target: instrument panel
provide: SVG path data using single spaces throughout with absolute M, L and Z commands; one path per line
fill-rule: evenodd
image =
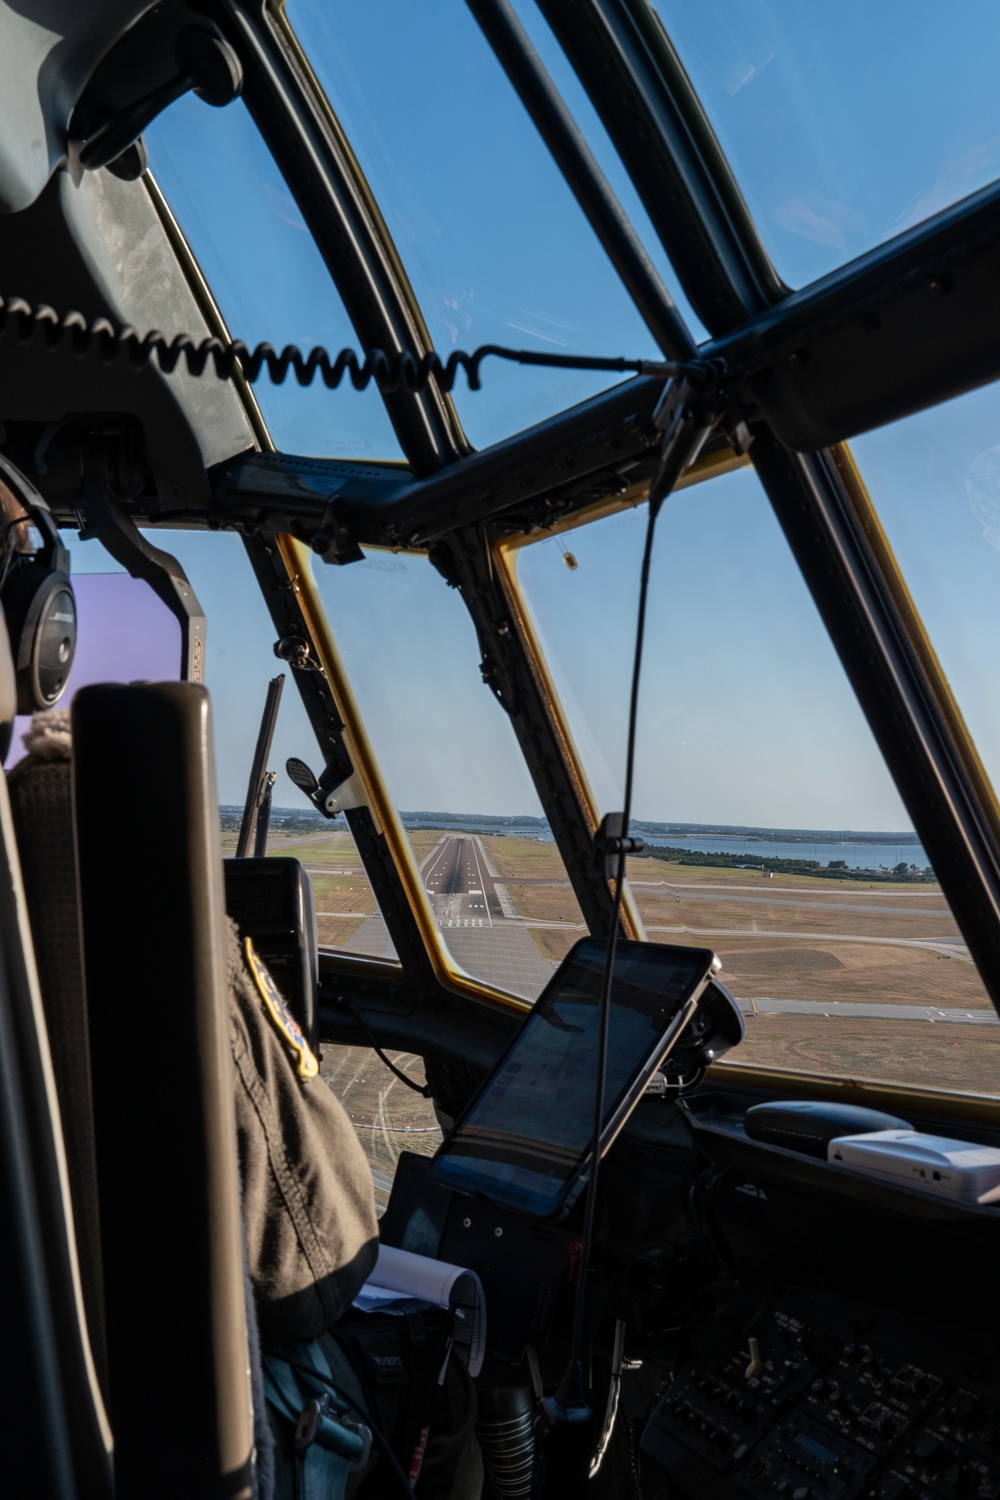
M 709 1321 L 695 1339 L 696 1356 L 679 1371 L 653 1411 L 642 1436 L 643 1482 L 651 1494 L 677 1500 L 852 1500 L 947 1500 L 953 1497 L 1000 1498 L 1000 1373 L 997 1340 L 892 1316 L 871 1305 L 817 1293 L 790 1290 L 769 1297 L 742 1325 L 732 1309 Z

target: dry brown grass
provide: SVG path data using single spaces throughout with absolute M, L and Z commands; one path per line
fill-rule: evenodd
M 829 943 L 807 947 L 790 942 L 737 942 L 717 945 L 723 962 L 723 979 L 739 996 L 822 1001 L 833 1005 L 846 1002 L 926 1005 L 947 1008 L 990 1009 L 990 1003 L 973 963 L 927 950 L 863 944 Z
M 790 1016 L 764 1016 L 748 1020 L 746 1041 L 728 1056 L 732 1064 L 771 1066 L 822 1074 L 994 1095 L 1000 1094 L 1000 1028 L 907 1021 L 902 1022 Z
M 444 835 L 440 830 L 426 829 L 406 829 L 406 835 L 416 863 L 419 864 L 435 845 L 439 843 Z
M 503 879 L 531 878 L 536 879 L 549 878 L 565 882 L 567 878 L 561 857 L 555 844 L 528 838 L 486 835 L 481 840 L 495 868 Z
M 572 890 L 545 886 L 523 885 L 505 880 L 504 884 L 512 904 L 519 915 L 530 919 L 542 921 L 562 921 L 578 924 L 583 920 Z
M 335 949 L 344 947 L 361 925 L 363 917 L 341 919 L 319 916 L 318 921 L 318 932 L 319 944 L 321 948 Z
M 688 900 L 682 893 L 675 896 L 653 896 L 641 889 L 637 894 L 640 911 L 647 924 L 685 925 L 695 929 L 723 934 L 734 929 L 765 933 L 803 932 L 884 938 L 935 939 L 959 936 L 959 930 L 952 916 L 921 913 L 898 915 L 893 912 L 871 912 L 858 910 L 856 906 L 832 906 L 804 900 L 801 905 L 780 905 L 758 900 L 741 902 L 722 896 L 716 900 Z M 784 901 L 795 902 L 796 896 L 787 896 Z
M 331 910 L 338 915 L 349 913 L 367 914 L 376 910 L 376 902 L 367 880 L 357 875 L 341 876 L 312 876 L 314 895 L 318 911 Z
M 346 829 L 328 834 L 322 834 L 307 840 L 289 839 L 284 844 L 278 843 L 273 845 L 269 842 L 268 854 L 273 856 L 292 855 L 304 863 L 312 865 L 320 864 L 339 868 L 344 867 L 362 869 L 361 860 L 351 834 Z
M 529 931 L 541 955 L 548 960 L 559 963 L 566 955 L 575 942 L 586 934 L 579 932 L 575 932 L 564 929 L 532 927 Z

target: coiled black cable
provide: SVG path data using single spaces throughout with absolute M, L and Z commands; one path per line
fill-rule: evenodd
M 273 384 L 282 384 L 291 371 L 300 385 L 310 386 L 318 374 L 328 389 L 336 389 L 347 374 L 355 390 L 363 390 L 373 381 L 382 394 L 423 392 L 433 379 L 442 392 L 451 392 L 461 370 L 465 373 L 470 391 L 481 390 L 480 366 L 486 358 L 495 357 L 525 365 L 654 376 L 664 380 L 693 370 L 694 366 L 651 360 L 554 354 L 484 345 L 470 353 L 455 350 L 444 361 L 433 351 L 418 357 L 406 351 L 390 354 L 374 348 L 361 357 L 352 349 L 343 349 L 334 357 L 318 346 L 307 353 L 289 343 L 280 353 L 264 341 L 251 350 L 240 341 L 228 343 L 211 336 L 197 341 L 185 333 L 169 338 L 155 330 L 141 336 L 130 324 L 117 328 L 103 316 L 91 321 L 76 311 L 61 316 L 47 304 L 32 305 L 20 297 L 0 298 L 0 340 L 12 336 L 23 346 L 39 343 L 50 351 L 66 350 L 78 358 L 95 355 L 108 365 L 122 359 L 135 370 L 156 362 L 163 373 L 172 373 L 183 360 L 189 374 L 200 378 L 211 365 L 219 379 L 229 379 L 239 370 L 251 384 L 266 371 Z

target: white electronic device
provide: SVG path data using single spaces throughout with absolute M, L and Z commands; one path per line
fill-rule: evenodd
M 967 1203 L 987 1204 L 1000 1201 L 1000 1149 L 957 1140 L 947 1139 L 903 1129 L 889 1130 L 834 1138 L 828 1143 L 827 1158 L 829 1162 L 841 1164 L 899 1184 L 929 1190 L 943 1197 Z

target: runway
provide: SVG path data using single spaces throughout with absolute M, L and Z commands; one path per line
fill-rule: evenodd
M 492 927 L 495 921 L 504 921 L 504 913 L 495 890 L 495 883 L 479 839 L 473 836 L 452 836 L 444 839 L 429 855 L 422 866 L 422 876 L 440 927 Z
M 430 903 L 445 942 L 455 960 L 468 974 L 526 999 L 535 999 L 554 972 L 554 964 L 542 956 L 522 919 L 517 919 L 504 887 L 491 864 L 480 839 L 473 835 L 448 835 L 431 851 L 420 866 Z

